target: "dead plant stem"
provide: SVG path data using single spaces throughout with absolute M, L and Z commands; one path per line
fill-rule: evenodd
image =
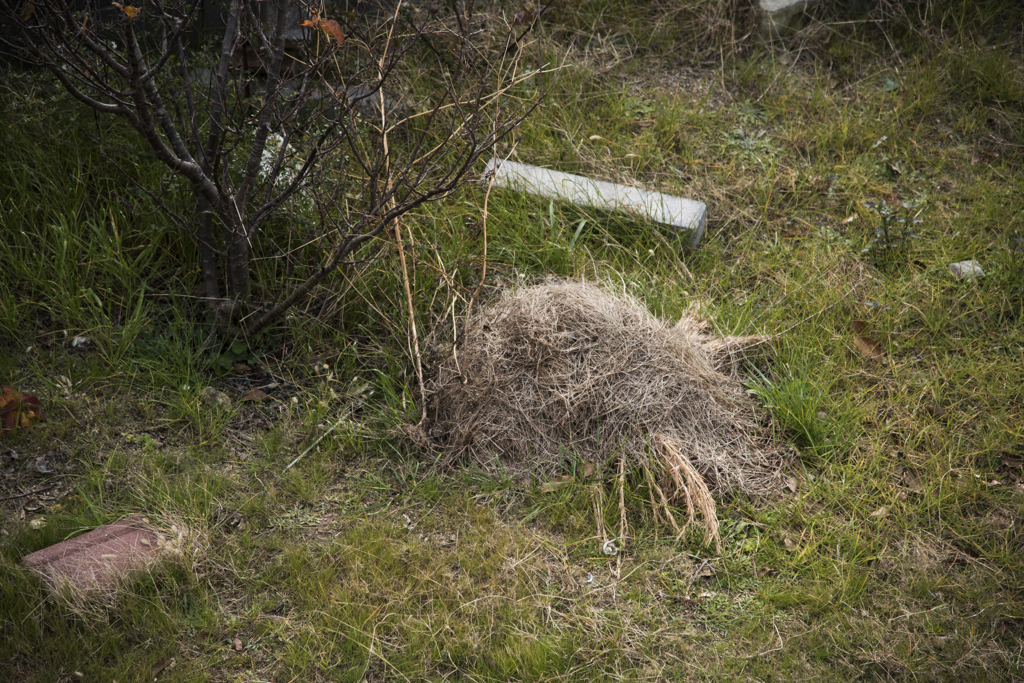
M 404 290 L 406 299 L 411 348 L 416 375 L 421 395 L 421 415 L 419 426 L 426 424 L 427 413 L 427 399 L 422 367 L 422 362 L 409 276 L 403 243 L 401 223 L 395 218 L 394 231 L 402 271 Z M 381 110 L 381 133 L 388 178 L 388 193 L 391 189 L 390 174 L 390 158 L 386 114 L 387 110 L 383 89 L 378 90 Z M 392 33 L 403 1 L 399 0 L 395 8 L 395 16 L 391 24 L 387 40 L 378 65 L 379 75 L 383 82 L 385 74 L 385 61 L 392 38 Z M 389 203 L 394 206 L 393 196 Z M 412 235 L 410 227 L 410 240 Z
M 479 282 L 470 299 L 465 319 L 465 325 L 468 325 L 471 315 L 473 306 L 484 283 L 486 275 L 487 265 L 487 227 L 488 205 L 489 196 L 495 179 L 495 175 L 491 174 L 485 196 L 482 214 L 483 257 L 481 267 L 481 274 Z

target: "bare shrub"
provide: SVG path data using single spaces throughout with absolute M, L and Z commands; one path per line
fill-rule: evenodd
M 18 8 L 0 2 L 0 16 L 16 30 L 19 39 L 0 39 L 7 51 L 50 72 L 69 94 L 97 114 L 116 118 L 133 130 L 171 174 L 157 187 L 137 186 L 146 197 L 130 207 L 136 214 L 158 213 L 193 239 L 200 253 L 204 297 L 219 323 L 234 334 L 258 334 L 332 276 L 358 277 L 357 265 L 375 257 L 369 245 L 394 235 L 398 219 L 424 203 L 445 200 L 473 175 L 474 162 L 516 127 L 540 100 L 502 97 L 522 77 L 516 45 L 540 15 L 535 13 L 515 26 L 473 16 L 473 2 L 415 9 L 397 3 L 388 11 L 327 17 L 307 0 L 230 1 L 216 46 L 207 45 L 200 0 L 146 0 L 134 5 L 85 0 L 36 0 Z M 126 168 L 126 181 L 139 183 Z

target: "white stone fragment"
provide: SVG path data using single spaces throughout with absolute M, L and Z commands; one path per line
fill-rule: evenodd
M 704 235 L 706 218 L 706 205 L 701 202 L 584 177 L 520 163 L 492 159 L 487 164 L 488 173 L 495 172 L 494 184 L 499 187 L 514 189 L 570 202 L 577 205 L 610 210 L 619 210 L 639 215 L 659 223 L 690 232 L 689 247 L 696 249 Z
M 768 39 L 774 39 L 799 29 L 802 23 L 805 12 L 809 6 L 816 4 L 816 0 L 759 0 L 759 5 L 765 17 L 762 27 L 762 35 Z
M 984 272 L 980 264 L 976 261 L 972 259 L 951 264 L 947 267 L 954 277 L 959 280 L 961 279 L 974 280 L 984 276 Z

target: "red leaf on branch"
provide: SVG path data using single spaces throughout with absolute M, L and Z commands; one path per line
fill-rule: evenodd
M 344 42 L 345 38 L 341 28 L 337 21 L 333 20 L 327 20 L 322 22 L 322 28 L 330 37 L 334 37 L 337 41 L 340 44 Z
M 8 387 L 4 387 L 0 396 L 0 435 L 21 428 L 27 428 L 38 422 L 46 421 L 40 408 L 40 401 L 34 396 L 22 393 Z
M 112 2 L 112 5 L 116 7 L 122 11 L 128 18 L 130 20 L 134 19 L 139 13 L 139 9 L 135 7 L 130 5 L 124 6 L 116 2 Z
M 318 28 L 322 30 L 329 39 L 332 37 L 336 39 L 339 44 L 344 43 L 345 37 L 339 23 L 334 20 L 322 20 L 316 10 L 311 10 L 312 20 L 304 20 L 300 25 L 304 27 Z

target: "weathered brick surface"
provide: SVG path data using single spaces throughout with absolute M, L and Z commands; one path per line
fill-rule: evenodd
M 153 562 L 160 554 L 162 539 L 158 532 L 140 516 L 132 516 L 123 520 L 98 528 L 76 537 L 30 554 L 22 558 L 25 565 L 38 575 L 52 591 L 66 584 L 78 589 L 110 588 L 119 578 L 132 571 L 144 568 Z

